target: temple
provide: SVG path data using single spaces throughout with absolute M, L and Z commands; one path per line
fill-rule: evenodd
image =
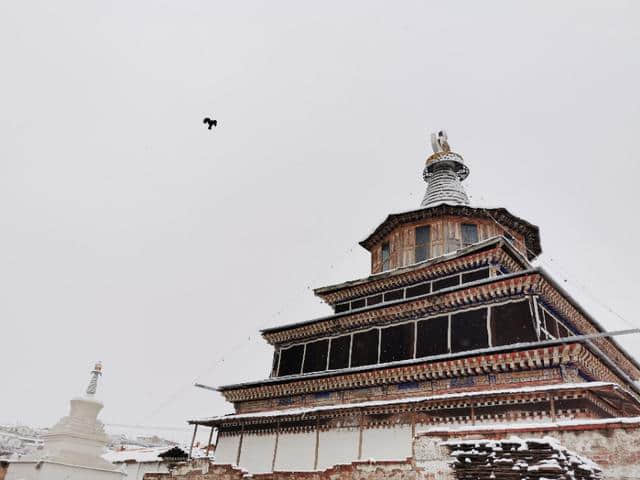
M 423 201 L 418 209 L 390 215 L 359 243 L 372 255 L 369 276 L 315 289 L 315 294 L 333 309 L 327 316 L 262 330 L 262 336 L 275 349 L 268 379 L 217 388 L 235 408 L 235 414 L 190 420 L 193 426 L 216 431 L 215 460 L 201 478 L 242 478 L 248 474 L 264 479 L 295 478 L 442 478 L 640 478 L 636 451 L 640 441 L 640 367 L 635 359 L 544 270 L 529 263 L 542 253 L 538 227 L 502 208 L 472 206 L 462 184 L 470 172 L 462 156 L 452 151 L 444 131 L 432 136 L 433 153 L 427 158 L 423 176 L 428 185 Z

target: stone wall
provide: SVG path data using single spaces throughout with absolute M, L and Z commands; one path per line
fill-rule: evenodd
M 453 439 L 485 439 L 500 440 L 515 436 L 530 438 L 553 437 L 564 447 L 590 459 L 600 465 L 607 480 L 640 480 L 640 423 L 621 423 L 614 420 L 611 424 L 580 424 L 548 427 L 536 426 L 513 428 L 498 428 L 472 431 L 430 432 L 418 434 L 414 442 L 415 461 L 417 465 L 428 471 L 437 471 L 444 468 L 452 460 L 446 447 L 441 446 L 442 442 Z
M 356 462 L 346 465 L 340 465 L 323 471 L 301 472 L 277 472 L 265 474 L 256 474 L 249 476 L 255 480 L 366 480 L 452 480 L 451 476 L 440 476 L 423 470 L 410 460 L 400 462 L 392 461 L 362 462 Z M 250 478 L 247 473 L 230 465 L 210 465 L 208 469 L 199 469 L 183 475 L 175 476 L 168 474 L 147 474 L 143 480 L 167 480 L 171 479 L 180 480 L 243 480 Z

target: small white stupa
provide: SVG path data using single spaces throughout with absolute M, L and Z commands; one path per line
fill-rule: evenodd
M 108 438 L 104 431 L 104 425 L 96 418 L 104 405 L 96 397 L 98 379 L 102 372 L 102 363 L 97 363 L 91 373 L 91 379 L 84 395 L 73 398 L 70 402 L 70 413 L 59 421 L 44 437 L 44 449 L 9 464 L 6 480 L 121 480 L 124 474 L 120 469 L 102 458 Z

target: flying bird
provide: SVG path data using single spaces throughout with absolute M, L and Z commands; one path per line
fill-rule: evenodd
M 205 119 L 204 117 L 203 123 L 208 125 L 208 130 L 211 130 L 213 126 L 214 127 L 217 127 L 218 122 L 216 119 L 212 119 L 208 117 L 206 117 Z

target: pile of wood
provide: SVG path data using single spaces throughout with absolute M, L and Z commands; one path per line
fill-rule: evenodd
M 601 470 L 595 463 L 568 450 L 551 438 L 522 440 L 514 437 L 506 440 L 495 441 L 487 440 L 455 441 L 444 442 L 455 459 L 452 463 L 457 480 L 600 480 L 604 478 Z

